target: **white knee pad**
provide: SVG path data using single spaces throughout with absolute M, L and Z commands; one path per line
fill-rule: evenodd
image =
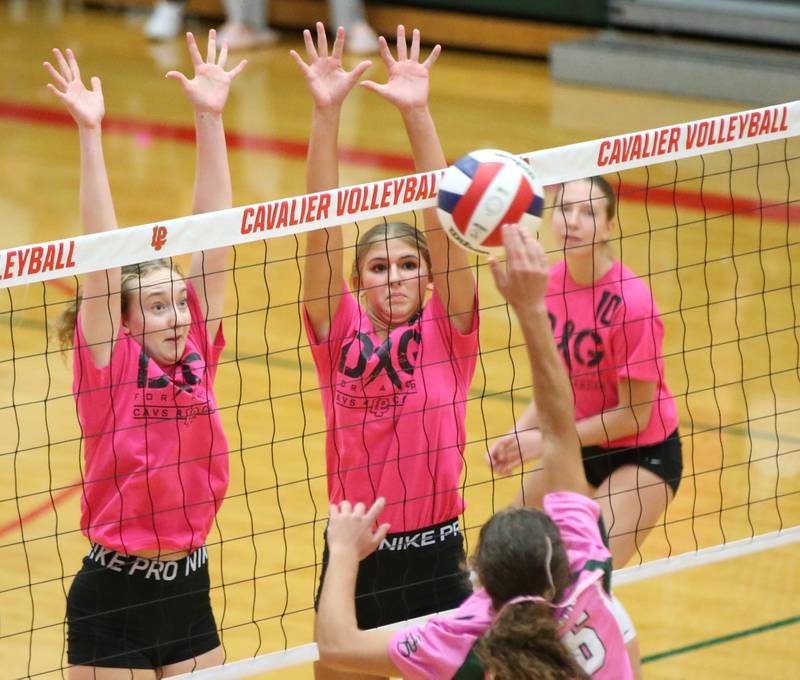
M 620 628 L 624 641 L 626 644 L 635 639 L 637 634 L 633 622 L 622 604 L 613 592 L 611 595 L 611 610 Z

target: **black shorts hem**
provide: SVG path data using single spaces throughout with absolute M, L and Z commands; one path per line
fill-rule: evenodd
M 677 429 L 662 441 L 652 445 L 636 446 L 621 448 L 605 448 L 598 446 L 582 447 L 584 468 L 588 482 L 596 488 L 618 468 L 628 465 L 635 465 L 646 469 L 661 478 L 672 490 L 674 496 L 679 487 L 683 470 L 681 440 Z

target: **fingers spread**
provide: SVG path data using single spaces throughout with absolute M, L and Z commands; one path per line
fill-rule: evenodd
M 317 49 L 320 57 L 324 58 L 328 56 L 327 36 L 325 30 L 324 26 L 321 22 L 317 22 L 316 26 L 317 32 Z
M 433 65 L 437 60 L 442 51 L 441 45 L 436 44 L 430 54 L 423 64 L 426 69 L 430 70 Z
M 418 61 L 420 52 L 420 33 L 418 29 L 413 29 L 412 34 L 412 40 L 409 57 L 413 61 Z
M 309 72 L 309 68 L 308 66 L 295 50 L 290 50 L 290 55 L 298 66 L 303 72 L 307 76 Z
M 66 90 L 68 86 L 67 82 L 57 70 L 48 62 L 44 62 L 43 65 L 48 72 L 51 77 L 62 89 Z
M 48 90 L 60 99 L 63 100 L 65 99 L 65 94 L 58 89 L 51 83 L 47 83 L 46 86 Z
M 186 32 L 186 39 L 191 61 L 195 68 L 199 67 L 203 62 L 202 57 L 197 46 L 195 38 L 191 32 Z
M 371 66 L 372 62 L 368 60 L 360 62 L 349 74 L 350 78 L 352 82 L 358 81 L 361 77 Z
M 311 33 L 307 28 L 303 32 L 303 36 L 306 49 L 309 60 L 313 62 L 319 58 L 317 51 L 312 38 Z
M 344 46 L 345 38 L 345 29 L 340 26 L 337 30 L 334 44 L 332 53 L 332 57 L 338 60 L 341 60 Z
M 397 26 L 397 36 L 396 40 L 397 54 L 397 60 L 402 61 L 407 59 L 407 47 L 404 27 L 402 24 Z
M 378 94 L 382 94 L 387 87 L 383 84 L 368 80 L 360 81 L 360 85 L 365 88 Z
M 396 63 L 391 53 L 391 51 L 386 40 L 383 36 L 379 36 L 379 52 L 381 57 L 388 68 L 389 68 Z
M 168 78 L 177 80 L 184 86 L 188 85 L 188 80 L 184 74 L 178 71 L 168 71 L 165 77 Z
M 55 48 L 54 47 L 53 52 L 61 74 L 67 82 L 71 82 L 73 79 L 71 72 L 65 59 L 63 55 L 59 49 Z
M 73 76 L 73 79 L 78 80 L 81 78 L 80 71 L 78 64 L 73 52 L 70 48 L 66 48 L 66 54 L 67 60 Z
M 208 35 L 207 58 L 207 63 L 212 64 L 216 63 L 216 33 L 215 29 L 211 29 Z
M 235 77 L 244 70 L 248 63 L 246 59 L 243 59 L 232 69 L 227 73 L 233 78 Z

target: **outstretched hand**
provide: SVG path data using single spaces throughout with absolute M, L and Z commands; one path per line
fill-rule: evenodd
M 101 82 L 98 77 L 91 77 L 91 90 L 87 89 L 82 81 L 78 64 L 74 54 L 71 49 L 65 49 L 66 57 L 59 49 L 53 48 L 53 53 L 58 69 L 48 62 L 43 63 L 44 68 L 48 71 L 53 82 L 47 84 L 47 88 L 64 103 L 72 117 L 80 127 L 94 128 L 99 126 L 105 113 Z
M 210 29 L 208 36 L 208 43 L 206 61 L 202 58 L 194 37 L 190 31 L 185 35 L 195 75 L 191 80 L 179 71 L 169 71 L 165 76 L 179 81 L 187 97 L 197 113 L 205 113 L 222 114 L 229 92 L 231 83 L 247 64 L 246 60 L 240 61 L 238 65 L 228 71 L 224 70 L 228 54 L 227 44 L 224 40 L 217 56 L 216 30 Z
M 504 272 L 496 258 L 489 258 L 489 263 L 497 288 L 510 305 L 518 312 L 523 309 L 544 305 L 544 296 L 548 284 L 549 264 L 543 247 L 527 230 L 517 225 L 505 224 L 502 228 L 502 239 L 506 254 L 506 268 Z
M 379 37 L 379 51 L 388 71 L 388 81 L 384 85 L 371 81 L 363 81 L 362 86 L 379 94 L 402 111 L 406 111 L 427 106 L 429 91 L 429 77 L 431 68 L 441 54 L 441 46 L 437 44 L 424 62 L 420 63 L 420 33 L 418 29 L 413 29 L 410 50 L 407 45 L 404 25 L 399 25 L 397 29 L 397 60 L 393 56 L 384 36 Z
M 494 472 L 498 474 L 505 474 L 510 472 L 526 461 L 534 460 L 542 455 L 542 441 L 541 432 L 537 429 L 523 431 L 509 433 L 498 439 L 490 448 L 488 452 L 488 460 Z
M 371 65 L 371 61 L 367 60 L 361 62 L 349 72 L 342 67 L 342 56 L 345 39 L 345 31 L 343 27 L 338 27 L 332 51 L 329 56 L 326 32 L 322 22 L 316 22 L 317 42 L 316 46 L 309 30 L 304 30 L 303 34 L 308 62 L 304 61 L 295 50 L 290 50 L 290 54 L 304 74 L 315 105 L 319 108 L 339 107 L 363 74 Z
M 353 506 L 346 500 L 338 505 L 334 504 L 330 506 L 329 522 L 327 530 L 327 543 L 332 556 L 344 552 L 355 555 L 360 561 L 376 550 L 388 532 L 389 524 L 382 524 L 373 532 L 372 528 L 376 522 L 385 505 L 385 498 L 378 498 L 373 504 L 370 509 L 366 510 L 364 504 L 360 502 Z

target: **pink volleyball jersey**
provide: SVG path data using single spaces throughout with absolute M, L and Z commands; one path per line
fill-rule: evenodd
M 570 377 L 575 399 L 576 417 L 580 420 L 618 406 L 618 385 L 622 378 L 656 383 L 653 407 L 649 421 L 641 424 L 640 431 L 604 445 L 609 448 L 660 443 L 678 427 L 678 420 L 675 402 L 666 384 L 662 352 L 663 324 L 651 292 L 645 283 L 620 262 L 615 262 L 609 271 L 592 286 L 582 286 L 575 283 L 569 275 L 565 261 L 560 261 L 551 268 L 546 300 L 555 340 Z
M 83 484 L 81 529 L 91 541 L 126 554 L 148 551 L 193 550 L 202 546 L 224 497 L 229 480 L 228 447 L 214 396 L 213 384 L 219 357 L 225 343 L 221 327 L 211 344 L 199 302 L 191 283 L 187 289 L 192 322 L 182 359 L 167 370 L 160 368 L 145 352 L 140 344 L 121 329 L 108 366 L 96 368 L 81 329 L 80 317 L 76 323 L 73 386 L 84 443 L 85 466 Z
M 612 612 L 610 600 L 602 585 L 603 578 L 610 565 L 610 553 L 603 543 L 598 526 L 600 510 L 595 501 L 583 495 L 570 492 L 559 492 L 545 495 L 544 509 L 557 525 L 568 555 L 570 570 L 575 580 L 564 594 L 561 606 L 553 611 L 562 641 L 572 652 L 582 668 L 596 680 L 629 680 L 633 675 L 621 631 Z M 483 671 L 473 666 L 468 674 L 463 668 L 477 639 L 487 631 L 496 615 L 489 596 L 482 587 L 474 593 L 459 608 L 447 615 L 433 617 L 426 622 L 399 630 L 391 638 L 388 649 L 391 660 L 404 677 L 414 680 L 449 680 L 461 669 L 460 677 L 473 677 Z
M 345 285 L 327 340 L 319 343 L 306 313 L 304 318 L 316 367 L 327 424 L 326 453 L 329 498 L 332 503 L 361 501 L 368 505 L 381 495 L 388 501 L 380 521 L 390 523 L 392 532 L 405 532 L 437 524 L 460 515 L 464 507 L 459 491 L 465 441 L 466 398 L 477 360 L 478 330 L 477 302 L 471 330 L 463 334 L 453 327 L 436 290 L 420 312 L 405 324 L 393 329 L 384 341 L 376 335 L 368 315 Z

